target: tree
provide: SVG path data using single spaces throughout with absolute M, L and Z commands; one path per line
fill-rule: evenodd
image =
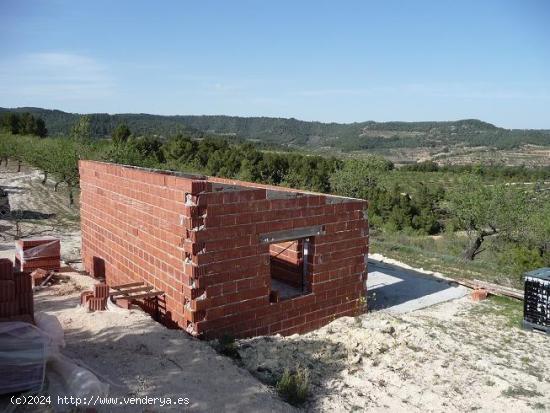
M 52 139 L 50 148 L 51 154 L 50 162 L 51 172 L 57 180 L 56 188 L 59 183 L 66 183 L 69 191 L 69 204 L 71 207 L 74 203 L 74 188 L 78 186 L 79 182 L 79 176 L 78 163 L 79 159 L 90 159 L 91 146 L 73 139 Z
M 3 126 L 6 131 L 12 134 L 18 134 L 20 130 L 20 120 L 18 115 L 10 112 L 11 113 L 6 113 L 3 118 Z
M 461 228 L 467 231 L 471 242 L 469 246 L 463 251 L 463 259 L 472 260 L 483 251 L 482 247 L 485 240 L 490 237 L 498 236 L 511 240 L 516 240 L 522 237 L 528 220 L 527 199 L 526 194 L 523 190 L 502 184 L 488 185 L 484 183 L 478 175 L 470 174 L 465 178 L 450 192 L 448 208 L 451 215 Z
M 131 132 L 129 128 L 126 124 L 122 123 L 117 126 L 114 131 L 112 135 L 112 140 L 115 145 L 119 145 L 123 143 L 126 143 L 131 135 Z
M 91 121 L 90 116 L 86 115 L 82 115 L 73 126 L 71 133 L 71 136 L 75 139 L 83 142 L 91 139 Z
M 162 142 L 158 138 L 146 136 L 144 137 L 134 138 L 128 141 L 127 145 L 135 149 L 141 155 L 143 159 L 149 158 L 157 163 L 164 163 L 166 159 L 163 151 L 162 150 Z
M 163 151 L 166 159 L 173 164 L 187 164 L 191 162 L 195 155 L 197 148 L 197 143 L 191 139 L 191 137 L 178 134 L 167 141 L 163 146 Z
M 46 137 L 48 135 L 48 131 L 45 124 L 44 120 L 40 118 L 37 118 L 36 121 L 34 134 L 42 138 Z
M 343 167 L 337 170 L 330 178 L 330 183 L 332 192 L 342 195 L 356 198 L 369 199 L 372 197 L 374 191 L 378 186 L 380 171 L 370 163 L 356 159 L 346 160 Z
M 20 115 L 20 119 L 19 122 L 20 128 L 19 133 L 22 134 L 29 135 L 33 135 L 35 134 L 36 126 L 36 121 L 34 117 L 29 113 L 25 112 Z

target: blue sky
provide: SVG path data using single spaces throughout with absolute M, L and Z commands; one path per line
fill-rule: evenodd
M 37 106 L 75 112 L 186 114 L 214 114 L 294 117 L 299 119 L 344 122 L 372 120 L 442 120 L 477 118 L 510 128 L 550 128 L 550 1 L 445 1 L 199 1 L 122 1 L 0 0 L 0 107 Z

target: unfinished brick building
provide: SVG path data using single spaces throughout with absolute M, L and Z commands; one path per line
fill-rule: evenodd
M 104 276 L 110 285 L 142 281 L 164 292 L 161 305 L 163 322 L 186 329 L 191 334 L 209 338 L 229 334 L 239 337 L 279 333 L 283 334 L 302 333 L 319 327 L 340 316 L 358 314 L 363 311 L 366 275 L 365 255 L 368 249 L 368 225 L 364 213 L 366 201 L 218 178 L 161 171 L 90 161 L 80 161 L 81 193 L 82 253 L 86 270 L 97 276 Z

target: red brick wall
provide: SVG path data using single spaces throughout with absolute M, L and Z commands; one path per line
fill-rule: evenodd
M 218 178 L 195 179 L 100 162 L 80 161 L 81 185 L 82 251 L 86 270 L 93 271 L 95 261 L 102 262 L 107 283 L 114 284 L 142 280 L 165 292 L 165 320 L 186 329 L 193 334 L 206 337 L 215 337 L 225 333 L 237 336 L 304 332 L 321 326 L 339 316 L 359 314 L 362 310 L 366 270 L 364 258 L 368 248 L 368 226 L 363 214 L 366 201 L 303 192 Z M 311 293 L 276 303 L 269 303 L 270 275 L 270 245 L 260 242 L 260 235 L 277 231 L 308 227 L 323 225 L 324 233 L 310 238 L 307 276 L 311 285 Z

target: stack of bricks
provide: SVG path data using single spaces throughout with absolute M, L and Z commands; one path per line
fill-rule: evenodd
M 47 236 L 47 237 L 21 239 L 16 241 L 16 268 L 21 271 L 26 272 L 30 272 L 39 269 L 59 271 L 60 267 L 60 241 L 56 238 Z
M 199 337 L 212 338 L 227 334 L 239 337 L 280 333 L 285 335 L 306 332 L 324 325 L 338 317 L 356 315 L 364 311 L 366 272 L 365 256 L 368 251 L 368 225 L 364 212 L 367 206 L 366 201 L 210 177 L 172 173 L 91 161 L 80 161 L 82 249 L 85 268 L 93 274 L 98 267 L 110 285 L 142 281 L 165 293 L 165 321 L 176 325 Z M 308 233 L 309 251 L 307 258 L 295 256 L 306 264 L 305 281 L 308 287 L 304 294 L 294 298 L 270 302 L 272 269 L 269 239 L 277 244 L 305 237 L 297 236 Z M 277 239 L 280 233 L 296 234 L 295 238 Z
M 85 291 L 81 293 L 81 305 L 87 307 L 89 311 L 102 311 L 106 310 L 107 306 L 107 301 L 109 297 L 110 288 L 107 284 L 103 283 L 99 283 L 94 285 L 93 291 Z
M 0 261 L 0 321 L 20 321 L 33 322 L 34 318 L 32 279 L 28 273 L 14 272 L 13 264 L 11 260 L 2 258 Z

